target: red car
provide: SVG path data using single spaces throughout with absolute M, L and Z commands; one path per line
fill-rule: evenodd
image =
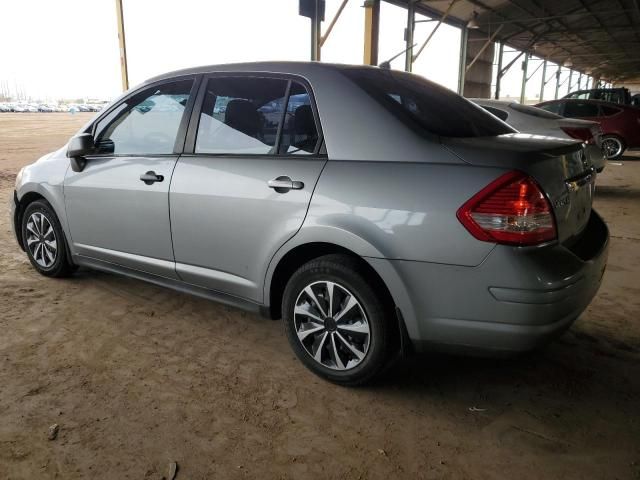
M 640 147 L 640 108 L 594 100 L 560 99 L 541 103 L 535 106 L 560 115 L 564 117 L 577 118 L 596 121 L 600 123 L 603 132 L 602 141 L 603 153 L 607 159 L 618 159 L 627 148 Z

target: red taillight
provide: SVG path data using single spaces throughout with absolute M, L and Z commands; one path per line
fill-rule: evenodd
M 561 127 L 564 132 L 571 137 L 582 141 L 589 144 L 594 143 L 594 138 L 590 128 L 576 127 Z
M 513 171 L 505 174 L 492 182 L 466 202 L 457 212 L 457 218 L 474 237 L 483 241 L 514 245 L 532 245 L 554 240 L 556 236 L 555 222 L 550 203 L 535 180 L 521 172 Z

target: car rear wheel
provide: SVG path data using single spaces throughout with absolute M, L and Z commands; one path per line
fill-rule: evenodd
M 31 263 L 36 270 L 43 275 L 53 277 L 63 277 L 68 276 L 75 270 L 68 258 L 64 234 L 59 221 L 55 213 L 49 203 L 43 200 L 37 200 L 27 206 L 22 217 L 22 237 L 24 246 Z
M 602 138 L 601 144 L 603 153 L 606 159 L 613 160 L 620 158 L 624 152 L 626 148 L 624 142 L 620 137 L 613 135 L 607 135 Z
M 282 308 L 285 328 L 290 343 L 298 358 L 312 371 L 323 378 L 342 385 L 359 385 L 371 380 L 387 365 L 392 343 L 392 319 L 379 293 L 367 280 L 367 275 L 357 260 L 345 255 L 327 255 L 311 261 L 299 268 L 290 279 L 284 292 Z

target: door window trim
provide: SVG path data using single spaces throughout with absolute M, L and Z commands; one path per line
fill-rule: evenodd
M 195 98 L 188 125 L 184 147 L 182 154 L 191 157 L 244 157 L 258 158 L 263 157 L 285 159 L 326 158 L 327 154 L 323 152 L 324 139 L 313 90 L 309 81 L 305 78 L 295 74 L 256 71 L 252 72 L 238 72 L 226 71 L 224 72 L 214 72 L 203 74 L 200 80 L 199 90 Z M 286 102 L 282 117 L 279 125 L 275 144 L 274 153 L 264 153 L 260 154 L 254 153 L 217 153 L 195 152 L 195 146 L 201 113 L 208 83 L 210 79 L 219 78 L 230 78 L 246 77 L 259 79 L 264 78 L 279 79 L 287 82 L 285 94 Z M 284 126 L 284 118 L 286 114 L 291 86 L 294 81 L 302 85 L 308 94 L 315 124 L 318 134 L 318 138 L 313 152 L 306 155 L 291 155 L 279 152 L 280 143 Z
M 95 153 L 87 156 L 91 158 L 120 157 L 170 157 L 183 154 L 184 150 L 189 122 L 195 103 L 202 79 L 203 74 L 187 74 L 160 80 L 155 82 L 144 84 L 130 91 L 122 98 L 100 114 L 84 132 L 89 133 L 95 138 L 97 125 L 110 114 L 128 100 L 147 89 L 168 84 L 192 79 L 193 83 L 189 95 L 189 99 L 182 114 L 182 117 L 177 132 L 172 153 L 105 153 Z

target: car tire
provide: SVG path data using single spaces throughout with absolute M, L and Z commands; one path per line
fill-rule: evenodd
M 44 200 L 38 200 L 29 204 L 23 213 L 21 226 L 23 245 L 32 265 L 40 274 L 50 277 L 66 277 L 72 274 L 75 268 L 68 257 L 66 239 L 58 218 L 50 204 Z
M 623 139 L 616 135 L 606 135 L 602 137 L 601 144 L 603 153 L 606 159 L 611 160 L 615 160 L 621 157 L 626 149 L 625 143 Z
M 361 385 L 370 381 L 384 369 L 390 358 L 394 340 L 394 325 L 392 309 L 387 305 L 379 289 L 367 279 L 371 276 L 356 259 L 346 255 L 333 254 L 320 257 L 301 266 L 291 277 L 285 289 L 282 302 L 283 321 L 288 339 L 297 357 L 306 367 L 319 376 L 337 384 L 348 386 Z

